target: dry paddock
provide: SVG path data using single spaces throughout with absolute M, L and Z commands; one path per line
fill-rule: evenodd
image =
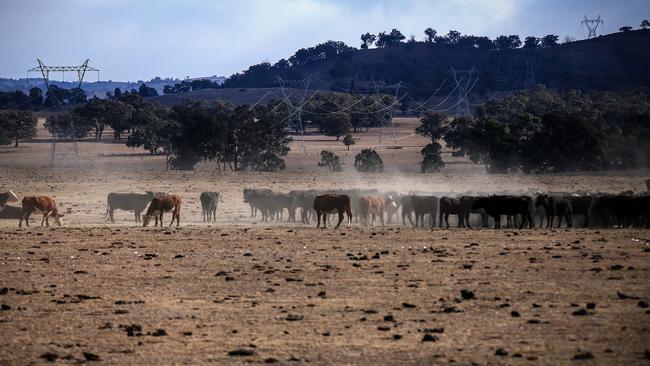
M 615 364 L 648 364 L 650 360 L 650 243 L 648 230 L 431 230 L 400 227 L 323 230 L 299 227 L 186 226 L 176 230 L 117 226 L 87 226 L 56 228 L 0 228 L 0 364 L 77 363 L 126 364 L 222 364 L 229 363 L 330 364 Z

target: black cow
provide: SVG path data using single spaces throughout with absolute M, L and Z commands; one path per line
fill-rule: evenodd
M 519 228 L 522 229 L 527 222 L 531 230 L 533 226 L 532 215 L 532 198 L 525 196 L 504 196 L 494 195 L 496 196 L 480 197 L 476 197 L 470 209 L 484 209 L 487 214 L 494 218 L 495 224 L 494 228 L 497 229 L 501 227 L 501 215 L 522 215 L 522 221 Z
M 411 195 L 401 196 L 401 205 L 402 209 L 401 214 L 403 222 L 403 225 L 406 225 L 406 219 L 408 216 L 408 219 L 411 225 L 416 226 L 413 222 L 411 214 L 414 212 L 414 209 Z
M 592 203 L 593 197 L 589 195 L 572 195 L 569 197 L 570 199 L 571 208 L 573 216 L 582 215 L 585 217 L 583 227 L 589 227 L 589 216 L 590 210 Z
M 203 222 L 216 221 L 216 211 L 217 211 L 220 194 L 219 192 L 201 192 L 200 199 L 202 207 L 202 218 Z
M 315 213 L 313 210 L 313 203 L 314 199 L 317 194 L 316 191 L 290 191 L 289 194 L 293 200 L 293 205 L 292 212 L 289 214 L 295 218 L 295 210 L 299 208 L 301 216 L 301 223 L 310 225 L 309 217 Z
M 0 219 L 21 219 L 22 215 L 22 208 L 9 205 L 5 205 L 1 207 L 0 208 Z
M 346 195 L 326 194 L 324 195 L 319 195 L 314 198 L 313 207 L 316 212 L 317 218 L 317 228 L 320 228 L 321 216 L 323 220 L 323 228 L 326 228 L 327 214 L 338 213 L 339 219 L 338 223 L 335 228 L 336 230 L 340 225 L 344 218 L 344 213 L 347 214 L 348 222 L 347 228 L 350 228 L 352 221 L 351 204 L 350 197 Z
M 152 199 L 158 196 L 166 194 L 162 192 L 156 192 L 148 191 L 144 194 L 138 193 L 116 193 L 112 192 L 107 195 L 107 206 L 105 218 L 108 216 L 111 222 L 114 223 L 114 211 L 117 209 L 128 211 L 134 211 L 135 221 L 140 223 L 141 219 L 141 214 Z
M 261 197 L 268 193 L 273 191 L 269 189 L 257 189 L 243 188 L 244 203 L 249 203 L 251 212 L 250 216 L 251 218 L 256 217 L 259 207 L 257 206 L 260 201 L 261 203 Z
M 462 196 L 460 199 L 462 207 L 464 211 L 464 221 L 467 227 L 467 228 L 471 228 L 470 223 L 470 214 L 476 214 L 480 215 L 481 220 L 481 224 L 483 228 L 488 228 L 488 215 L 484 209 L 473 209 L 471 208 L 476 197 L 474 196 Z
M 439 206 L 439 199 L 434 196 L 425 196 L 411 195 L 411 203 L 413 207 L 413 211 L 415 212 L 415 219 L 416 217 L 415 225 L 417 228 L 418 223 L 424 228 L 424 218 L 425 214 L 429 214 L 431 222 L 431 228 L 435 227 L 435 221 Z
M 552 228 L 554 219 L 557 215 L 558 219 L 558 228 L 561 227 L 563 216 L 567 222 L 567 227 L 572 228 L 572 207 L 570 198 L 565 196 L 558 196 L 542 194 L 539 194 L 535 201 L 535 207 L 543 207 L 545 211 L 547 220 L 547 228 Z
M 440 199 L 439 227 L 443 227 L 443 217 L 448 229 L 450 227 L 448 220 L 450 214 L 457 215 L 458 217 L 458 227 L 461 228 L 466 227 L 465 223 L 467 220 L 467 227 L 470 227 L 468 220 L 469 219 L 470 209 L 473 202 L 473 197 L 471 200 L 467 195 L 465 199 L 447 197 L 445 196 Z

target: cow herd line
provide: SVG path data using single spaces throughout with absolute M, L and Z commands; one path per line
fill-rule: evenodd
M 300 213 L 301 223 L 310 224 L 310 218 L 315 217 L 320 227 L 320 216 L 330 213 L 339 213 L 339 225 L 347 213 L 349 226 L 353 218 L 363 225 L 373 224 L 376 218 L 383 224 L 392 222 L 394 217 L 401 217 L 402 224 L 415 226 L 450 227 L 449 217 L 453 217 L 456 226 L 461 228 L 482 227 L 502 228 L 502 219 L 506 220 L 504 227 L 532 228 L 537 227 L 573 227 L 575 219 L 581 220 L 581 227 L 641 227 L 650 228 L 650 193 L 636 194 L 630 191 L 617 194 L 548 194 L 536 192 L 525 194 L 468 194 L 449 196 L 442 192 L 426 194 L 400 194 L 396 192 L 380 192 L 376 190 L 351 189 L 325 192 L 313 190 L 293 191 L 287 193 L 277 192 L 266 189 L 243 189 L 244 202 L 250 205 L 252 218 L 259 210 L 262 221 L 283 220 L 283 213 L 287 211 L 287 221 L 296 222 L 296 212 Z
M 400 217 L 403 225 L 441 227 L 450 227 L 450 216 L 454 225 L 460 228 L 482 227 L 486 228 L 517 227 L 521 228 L 574 226 L 591 227 L 641 227 L 650 228 L 650 193 L 636 194 L 629 192 L 617 194 L 549 194 L 530 192 L 526 194 L 468 194 L 451 196 L 444 193 L 414 194 L 357 189 L 324 191 L 310 190 L 296 190 L 288 192 L 278 192 L 267 189 L 256 189 L 244 188 L 243 201 L 250 206 L 250 217 L 264 222 L 275 221 L 297 222 L 298 213 L 302 223 L 308 225 L 315 219 L 317 227 L 326 227 L 329 214 L 338 214 L 337 229 L 347 215 L 347 227 L 352 225 L 353 219 L 363 225 L 374 225 L 377 220 L 382 226 Z M 133 211 L 136 222 L 146 226 L 154 219 L 154 226 L 163 226 L 163 214 L 171 211 L 172 217 L 171 225 L 180 226 L 181 197 L 177 195 L 148 191 L 144 193 L 108 193 L 105 219 L 114 222 L 114 212 L 118 210 Z M 65 215 L 58 207 L 55 199 L 49 196 L 25 196 L 21 201 L 21 207 L 12 206 L 7 203 L 18 201 L 18 197 L 11 191 L 0 193 L 0 219 L 19 219 L 19 227 L 24 220 L 29 227 L 30 214 L 42 213 L 41 225 L 49 226 L 50 217 L 60 226 Z M 216 222 L 218 203 L 223 200 L 219 192 L 203 192 L 200 196 L 203 222 Z

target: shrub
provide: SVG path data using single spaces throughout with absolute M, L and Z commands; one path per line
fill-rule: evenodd
M 326 167 L 333 171 L 342 171 L 342 165 L 340 157 L 332 152 L 327 150 L 322 150 L 320 154 L 322 159 L 318 163 L 318 167 Z
M 360 153 L 356 155 L 354 165 L 358 172 L 383 172 L 383 162 L 379 154 L 373 149 L 363 149 Z

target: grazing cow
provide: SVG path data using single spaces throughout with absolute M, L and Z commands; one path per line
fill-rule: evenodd
M 146 227 L 152 217 L 156 217 L 156 225 L 159 218 L 160 221 L 160 226 L 163 227 L 163 213 L 172 211 L 172 219 L 169 226 L 171 227 L 176 218 L 176 226 L 179 227 L 181 203 L 181 197 L 177 195 L 167 195 L 153 198 L 150 203 L 148 208 L 143 218 L 143 227 Z
M 393 214 L 397 218 L 398 213 L 401 202 L 400 195 L 396 192 L 392 191 L 384 194 L 383 196 L 385 200 L 385 209 L 386 214 L 387 218 L 386 222 L 390 225 L 393 221 Z M 395 204 L 390 204 L 386 203 L 389 199 Z
M 406 225 L 406 217 L 408 217 L 408 219 L 411 225 L 416 226 L 413 222 L 411 214 L 415 211 L 414 210 L 412 199 L 412 196 L 408 195 L 406 196 L 402 196 L 401 199 L 401 204 L 402 210 L 401 214 L 403 222 L 403 225 Z
M 49 226 L 49 217 L 53 217 L 56 223 L 60 226 L 62 226 L 62 218 L 65 214 L 59 213 L 56 202 L 51 196 L 27 196 L 22 199 L 22 211 L 19 223 L 19 227 L 22 227 L 22 221 L 25 220 L 26 226 L 29 226 L 29 218 L 32 213 L 42 213 L 43 217 L 41 224 L 42 227 L 44 222 L 48 228 Z
M 519 228 L 522 229 L 527 222 L 531 230 L 533 226 L 532 217 L 532 198 L 525 196 L 496 196 L 480 197 L 476 197 L 470 209 L 484 209 L 487 214 L 494 218 L 495 224 L 494 228 L 497 229 L 501 227 L 501 215 L 522 215 L 522 221 Z
M 347 228 L 350 228 L 352 221 L 351 202 L 350 197 L 346 195 L 328 194 L 323 195 L 319 195 L 314 198 L 313 207 L 316 212 L 317 218 L 317 228 L 320 228 L 321 216 L 323 219 L 323 228 L 326 228 L 327 214 L 338 213 L 339 219 L 338 223 L 335 228 L 336 230 L 342 222 L 344 217 L 344 213 L 347 214 L 348 222 Z
M 424 226 L 424 218 L 426 214 L 430 214 L 431 226 L 432 228 L 435 227 L 436 213 L 437 215 L 439 204 L 439 199 L 434 196 L 425 196 L 411 195 L 411 201 L 415 215 L 416 220 L 415 223 L 415 227 L 417 227 L 419 222 L 423 228 Z
M 203 222 L 216 221 L 216 211 L 217 211 L 220 194 L 219 192 L 201 192 L 200 199 L 202 207 L 202 218 Z
M 371 225 L 374 226 L 375 216 L 379 216 L 382 226 L 385 226 L 384 217 L 385 207 L 390 206 L 397 207 L 391 196 L 389 196 L 385 199 L 382 197 L 364 196 L 359 199 L 360 215 L 362 224 L 367 227 L 368 223 L 368 216 L 371 215 Z
M 443 216 L 448 229 L 450 226 L 448 220 L 450 214 L 457 215 L 458 217 L 458 228 L 465 228 L 465 222 L 469 217 L 471 205 L 473 203 L 473 199 L 466 198 L 466 199 L 446 197 L 442 197 L 440 200 L 439 227 L 443 227 Z M 468 221 L 466 227 L 470 227 Z
M 552 228 L 554 219 L 557 215 L 558 219 L 558 228 L 561 227 L 563 216 L 567 222 L 567 227 L 572 228 L 572 209 L 570 197 L 548 195 L 544 194 L 539 194 L 535 201 L 535 207 L 544 207 L 547 220 L 547 228 Z
M 114 211 L 117 209 L 128 211 L 134 211 L 134 214 L 136 223 L 141 221 L 141 214 L 153 198 L 157 196 L 162 196 L 166 194 L 162 192 L 155 192 L 148 191 L 145 193 L 116 193 L 112 192 L 107 195 L 107 206 L 105 218 L 108 216 L 111 222 L 114 223 Z

